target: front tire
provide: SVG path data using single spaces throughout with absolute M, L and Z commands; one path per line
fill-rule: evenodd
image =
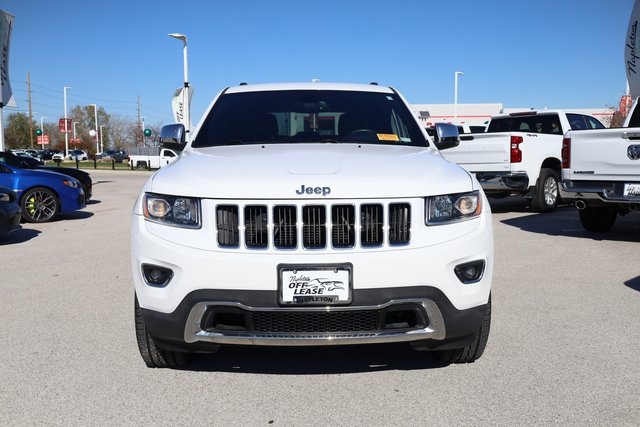
M 183 366 L 188 362 L 188 353 L 172 351 L 162 349 L 157 346 L 154 339 L 146 327 L 137 298 L 135 296 L 135 319 L 136 337 L 139 351 L 145 364 L 150 368 L 175 368 Z
M 533 199 L 531 202 L 531 207 L 538 212 L 548 212 L 556 208 L 560 197 L 558 188 L 559 176 L 555 170 L 548 168 L 542 168 L 540 174 L 535 190 L 535 194 Z
M 22 213 L 22 217 L 26 222 L 35 223 L 41 223 L 51 221 L 58 213 L 60 208 L 60 204 L 54 192 L 48 188 L 42 187 L 36 187 L 27 191 L 23 196 L 20 204 Z
M 481 357 L 487 344 L 490 329 L 491 315 L 491 296 L 489 296 L 484 315 L 481 325 L 477 331 L 472 342 L 463 348 L 448 350 L 438 350 L 432 352 L 433 356 L 440 361 L 448 364 L 455 363 L 469 363 L 473 362 Z
M 579 210 L 579 215 L 582 226 L 588 231 L 593 232 L 605 232 L 610 230 L 615 223 L 617 216 L 617 212 L 613 206 L 597 206 L 595 207 L 586 207 L 585 209 Z

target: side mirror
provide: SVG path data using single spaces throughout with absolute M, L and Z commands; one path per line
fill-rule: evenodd
M 184 125 L 179 123 L 163 126 L 160 133 L 160 145 L 169 144 L 178 144 L 183 147 L 186 145 L 185 136 L 186 131 Z
M 455 125 L 447 123 L 436 123 L 435 126 L 434 138 L 434 142 L 436 146 L 439 150 L 443 150 L 456 147 L 460 144 L 460 137 L 458 129 Z

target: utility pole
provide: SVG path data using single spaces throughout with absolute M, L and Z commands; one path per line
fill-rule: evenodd
M 69 89 L 73 89 L 70 87 L 66 87 L 66 85 L 63 89 L 64 95 L 64 122 L 65 144 L 65 156 L 68 155 L 69 151 L 68 134 L 69 129 L 67 128 L 68 124 L 67 117 L 67 90 Z
M 30 148 L 33 148 L 33 124 L 32 103 L 31 97 L 30 78 L 30 72 L 28 72 L 27 75 L 28 94 L 29 116 L 29 130 L 30 144 Z

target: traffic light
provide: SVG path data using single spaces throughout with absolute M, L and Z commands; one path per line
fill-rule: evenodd
M 41 129 L 37 129 L 36 131 L 36 135 L 39 136 L 40 136 L 44 133 L 43 132 Z
M 147 128 L 148 129 L 144 129 L 143 133 L 145 137 L 147 137 L 151 136 L 151 130 Z

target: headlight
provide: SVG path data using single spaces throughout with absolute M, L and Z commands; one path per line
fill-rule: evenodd
M 455 221 L 465 220 L 479 216 L 482 210 L 482 196 L 478 190 L 473 192 L 434 196 L 426 198 L 426 224 L 431 225 L 440 224 Z
M 76 180 L 72 178 L 61 181 L 65 185 L 72 188 L 76 188 L 80 187 L 80 183 Z
M 190 228 L 200 228 L 200 200 L 196 198 L 174 196 L 146 193 L 143 199 L 143 209 L 144 217 L 151 221 L 167 225 Z

